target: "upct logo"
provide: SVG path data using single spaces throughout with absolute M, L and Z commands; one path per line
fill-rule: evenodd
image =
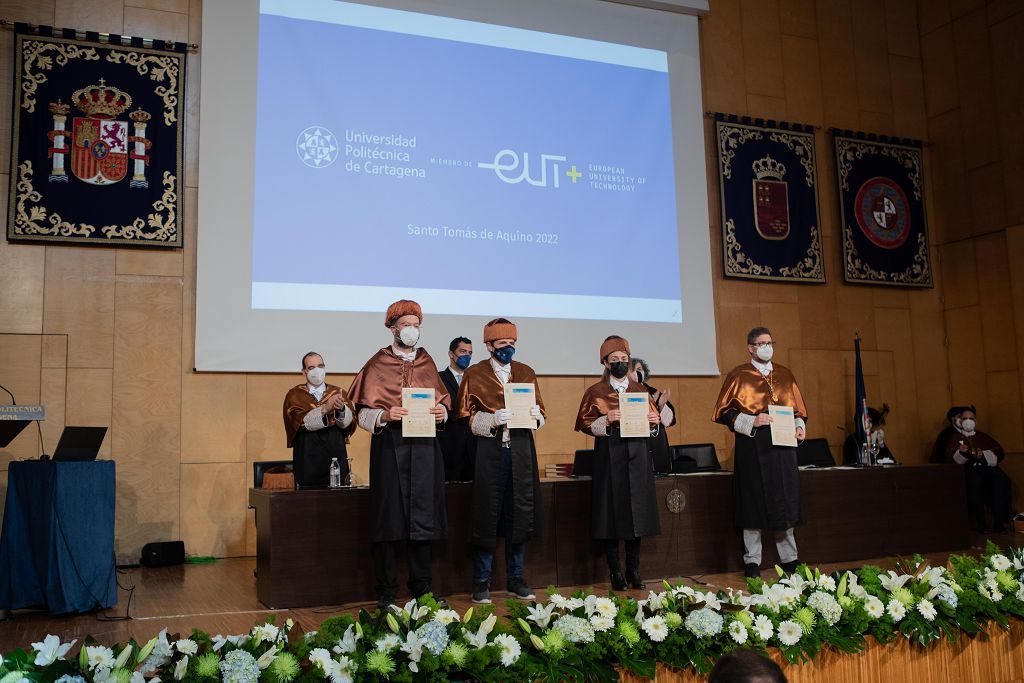
M 551 170 L 550 178 L 554 188 L 558 188 L 560 180 L 559 163 L 567 161 L 565 156 L 546 154 L 540 154 L 539 173 L 539 180 L 534 178 L 530 169 L 529 152 L 523 152 L 521 161 L 518 153 L 510 149 L 504 149 L 496 153 L 493 162 L 478 162 L 478 168 L 484 168 L 493 169 L 498 178 L 507 184 L 518 184 L 524 181 L 536 187 L 549 187 L 549 166 Z M 577 181 L 574 176 L 573 182 Z

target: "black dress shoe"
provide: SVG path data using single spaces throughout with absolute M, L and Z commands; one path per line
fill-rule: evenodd
M 744 570 L 744 576 L 747 578 L 760 578 L 760 569 L 758 564 L 752 563 L 746 563 Z
M 379 597 L 377 603 L 378 609 L 387 609 L 395 604 L 395 596 L 391 594 L 384 594 Z
M 629 570 L 626 574 L 626 579 L 631 589 L 645 589 L 646 585 L 641 576 L 638 570 Z
M 790 574 L 794 573 L 794 572 L 800 563 L 800 559 L 793 559 L 795 560 L 779 564 L 785 573 Z
M 610 574 L 612 590 L 617 591 L 626 591 L 628 588 L 626 580 L 621 572 L 614 572 Z

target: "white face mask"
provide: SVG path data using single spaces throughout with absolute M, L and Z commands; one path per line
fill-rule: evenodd
M 414 347 L 417 343 L 419 339 L 420 333 L 418 328 L 410 325 L 402 328 L 399 334 L 399 337 L 404 344 L 409 347 Z
M 967 418 L 967 419 L 962 420 L 961 425 L 963 430 L 967 432 L 975 432 L 976 422 L 974 419 Z
M 310 385 L 317 387 L 324 383 L 326 371 L 322 368 L 317 367 L 307 372 L 307 380 Z
M 770 345 L 764 346 L 756 346 L 756 351 L 755 352 L 758 359 L 766 363 L 772 359 L 773 355 L 774 347 Z

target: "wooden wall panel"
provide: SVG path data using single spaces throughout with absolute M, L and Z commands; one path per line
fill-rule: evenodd
M 45 264 L 45 249 L 40 246 L 9 243 L 5 238 L 0 244 L 0 332 L 38 334 L 42 332 L 43 322 L 43 284 Z M 6 216 L 7 195 L 4 191 L 0 204 L 1 215 Z M 7 187 L 8 175 L 0 175 L 0 185 Z
M 68 367 L 113 368 L 114 298 L 114 281 L 115 251 L 107 249 L 62 246 L 46 248 L 45 298 L 43 308 L 43 332 L 65 334 L 69 336 Z
M 212 463 L 182 464 L 180 477 L 181 495 L 181 537 L 186 540 L 186 552 L 197 555 L 238 556 L 246 554 L 247 493 L 249 480 L 245 476 L 246 463 L 242 462 L 232 463 Z
M 40 401 L 41 338 L 37 335 L 0 334 L 0 382 L 12 393 L 19 404 L 34 404 Z M 6 470 L 8 463 L 15 459 L 37 458 L 39 456 L 38 433 L 35 427 L 28 425 L 8 446 L 0 448 L 0 469 Z M 10 398 L 6 393 L 0 392 L 0 404 L 10 404 Z
M 123 25 L 124 15 L 124 0 L 92 0 L 87 2 L 80 0 L 56 0 L 55 9 L 54 25 L 61 27 L 72 27 L 83 30 L 109 31 L 110 27 Z
M 109 428 L 113 425 L 113 371 L 109 369 L 69 368 L 67 372 L 67 405 L 65 413 L 66 424 L 74 426 L 105 426 Z M 109 431 L 100 449 L 99 458 L 110 458 L 112 453 L 111 449 L 113 441 L 112 435 Z

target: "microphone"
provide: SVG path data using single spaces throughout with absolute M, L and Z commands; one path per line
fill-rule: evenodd
M 37 428 L 40 450 L 40 460 L 48 460 L 50 456 L 45 453 L 45 449 L 40 425 L 38 420 L 35 420 Z M 1 389 L 10 396 L 12 405 L 18 405 L 14 393 L 2 385 L 0 385 L 0 389 Z

